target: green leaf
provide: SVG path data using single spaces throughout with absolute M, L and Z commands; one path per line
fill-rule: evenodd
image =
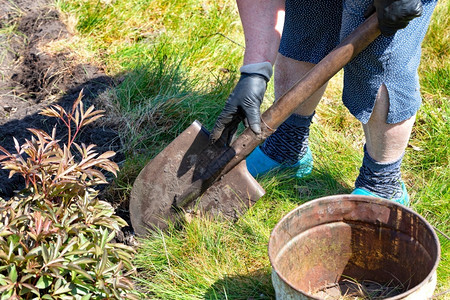
M 85 295 L 80 299 L 83 300 L 87 300 L 91 299 L 92 294 L 90 293 Z
M 37 256 L 41 256 L 42 254 L 42 246 L 37 246 L 39 247 L 36 247 L 31 250 L 26 254 L 25 259 L 29 260 L 30 259 L 31 259 Z
M 116 250 L 114 254 L 122 260 L 126 261 L 130 261 L 133 257 L 131 254 L 126 252 L 122 250 Z
M 116 265 L 113 265 L 105 270 L 104 269 L 104 274 L 107 274 L 113 272 L 113 273 L 118 272 L 116 271 L 123 268 L 123 265 L 118 264 L 114 264 Z
M 9 278 L 8 278 L 6 282 L 6 285 L 1 286 L 0 289 L 0 293 L 2 296 L 5 291 L 9 291 L 15 287 L 15 283 L 11 282 Z
M 28 274 L 24 276 L 22 276 L 20 281 L 21 283 L 25 283 L 31 278 L 35 278 L 36 276 L 36 274 Z M 21 272 L 22 274 L 26 274 L 27 272 L 27 268 L 26 270 L 22 270 Z M 35 281 L 34 279 L 33 282 Z
M 12 282 L 16 282 L 18 277 L 18 273 L 17 272 L 16 267 L 13 263 L 13 265 L 10 265 L 10 267 L 8 271 L 9 275 L 9 279 L 10 278 Z
M 0 250 L 0 260 L 1 260 L 5 262 L 9 261 L 8 255 L 3 251 Z M 4 267 L 3 265 L 2 267 Z
M 80 243 L 84 245 L 85 244 L 89 244 L 90 241 L 82 234 L 81 234 L 78 236 L 80 240 Z M 82 249 L 82 247 L 79 248 Z
M 5 280 L 6 277 L 2 274 L 0 274 L 0 286 L 3 286 L 7 284 L 7 282 Z
M 22 255 L 18 255 L 14 257 L 12 261 L 15 262 L 19 263 L 20 265 L 20 262 L 24 261 L 25 259 Z
M 44 260 L 45 264 L 46 263 L 49 261 L 49 255 L 50 257 L 48 250 L 45 246 L 42 246 L 42 256 Z
M 24 295 L 30 293 L 30 292 L 38 296 L 40 296 L 40 294 L 36 287 L 30 284 L 22 284 L 23 287 L 19 293 L 19 295 Z
M 72 294 L 77 295 L 84 295 L 88 294 L 89 290 L 89 284 L 77 278 L 76 277 L 73 281 L 72 279 L 71 285 L 70 285 L 72 289 Z M 92 289 L 92 285 L 90 285 L 91 287 Z
M 88 264 L 97 262 L 97 260 L 91 258 L 85 257 L 81 257 L 83 258 L 80 258 L 72 262 L 72 263 L 77 265 L 84 264 Z
M 84 270 L 77 265 L 73 264 L 74 263 L 69 263 L 67 266 L 68 269 L 76 273 L 77 274 L 79 274 L 92 281 L 94 281 L 94 279 Z
M 65 262 L 65 259 L 63 258 L 57 258 L 51 261 L 46 264 L 47 267 L 56 266 L 56 265 L 58 266 L 62 265 L 59 263 L 64 262 Z
M 7 230 L 4 226 L 0 232 L 0 237 L 9 236 L 13 233 L 12 232 L 8 230 Z
M 62 282 L 63 278 L 58 278 L 53 285 L 53 289 L 56 290 L 57 290 L 62 286 Z
M 65 247 L 61 252 L 60 255 L 63 256 L 65 255 L 67 251 L 71 250 L 73 246 L 74 245 L 78 242 L 78 238 L 77 237 L 73 237 L 72 239 Z
M 13 253 L 16 247 L 17 247 L 18 241 L 17 242 L 15 238 L 12 237 L 16 237 L 16 235 L 12 235 L 8 237 L 9 244 L 9 248 L 8 259 L 10 260 L 14 257 L 14 253 Z
M 109 261 L 108 256 L 106 248 L 103 253 L 102 257 L 100 261 L 100 263 L 97 267 L 97 268 L 96 272 L 98 276 L 102 276 L 105 269 Z
M 26 294 L 30 294 L 32 291 L 27 287 L 23 287 L 19 286 L 19 296 L 22 296 Z
M 72 289 L 70 287 L 70 283 L 66 284 L 66 285 L 59 288 L 52 294 L 55 295 L 62 294 L 64 293 L 68 293 L 72 291 Z
M 102 237 L 101 239 L 100 248 L 103 249 L 105 248 L 107 241 L 108 237 L 108 233 L 107 229 L 103 229 L 105 230 L 101 230 Z
M 44 289 L 50 286 L 53 280 L 53 278 L 47 275 L 42 275 L 44 276 L 41 276 L 36 284 L 36 288 L 40 289 Z
M 0 300 L 7 300 L 11 299 L 12 296 L 14 292 L 14 291 L 13 287 L 12 289 L 8 290 L 9 291 L 5 293 L 1 295 L 1 296 Z

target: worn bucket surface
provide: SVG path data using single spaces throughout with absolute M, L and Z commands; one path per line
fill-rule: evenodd
M 247 170 L 245 160 L 241 162 L 216 182 L 195 201 L 184 205 L 177 203 L 178 198 L 190 187 L 205 170 L 209 164 L 217 158 L 225 150 L 209 144 L 209 132 L 196 120 L 143 168 L 134 183 L 130 198 L 130 217 L 134 230 L 138 235 L 143 236 L 147 234 L 149 229 L 165 229 L 168 221 L 173 221 L 180 216 L 181 210 L 198 210 L 204 213 L 210 213 L 215 216 L 220 215 L 231 218 L 236 218 L 256 201 L 264 195 L 265 191 L 251 175 Z
M 440 255 L 439 241 L 433 229 L 421 216 L 409 209 L 392 201 L 372 197 L 355 195 L 338 195 L 317 199 L 300 206 L 284 217 L 276 226 L 271 234 L 269 244 L 269 257 L 273 268 L 272 279 L 277 299 L 356 299 L 412 299 L 423 300 L 431 297 L 436 285 L 436 272 Z

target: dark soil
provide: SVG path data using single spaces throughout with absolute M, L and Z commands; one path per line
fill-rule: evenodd
M 14 33 L 0 35 L 0 71 L 1 75 L 0 80 L 0 145 L 10 151 L 14 151 L 13 136 L 22 144 L 25 139 L 30 139 L 31 135 L 27 128 L 38 128 L 50 133 L 52 129 L 57 123 L 57 119 L 45 117 L 38 114 L 42 108 L 57 103 L 68 110 L 83 88 L 83 101 L 87 106 L 94 105 L 97 109 L 100 105 L 97 96 L 109 89 L 114 87 L 114 79 L 106 76 L 101 68 L 92 65 L 80 64 L 70 59 L 69 53 L 61 52 L 56 54 L 44 52 L 46 43 L 71 36 L 60 17 L 59 12 L 49 5 L 52 1 L 46 0 L 0 0 L 0 29 L 15 27 Z M 111 149 L 119 153 L 115 158 L 116 162 L 124 159 L 120 153 L 120 142 L 114 125 L 103 126 L 99 123 L 86 128 L 79 138 L 78 143 L 96 144 L 99 154 Z M 7 198 L 13 195 L 13 191 L 23 187 L 22 179 L 18 176 L 8 179 L 8 172 L 0 169 L 0 197 Z M 61 129 L 57 136 L 63 140 L 64 129 L 61 125 L 56 127 Z

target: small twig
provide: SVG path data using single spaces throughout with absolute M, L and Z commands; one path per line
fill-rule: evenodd
M 165 240 L 164 235 L 165 234 L 161 233 L 162 241 L 163 241 L 164 251 L 168 264 L 169 269 L 171 270 L 171 265 L 170 260 L 168 254 L 167 248 Z
M 450 240 L 450 237 L 446 234 L 437 228 L 438 227 L 433 226 L 433 228 L 448 240 Z
M 438 299 L 436 298 L 444 295 L 448 293 L 450 293 L 450 289 L 447 290 L 433 296 L 431 299 Z
M 241 44 L 231 39 L 223 34 L 219 32 L 216 32 L 216 33 L 206 36 L 201 36 L 201 38 L 207 38 L 217 35 L 219 35 L 225 38 L 235 44 L 245 49 L 245 48 L 246 47 Z

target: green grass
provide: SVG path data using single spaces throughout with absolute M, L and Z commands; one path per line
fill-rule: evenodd
M 243 36 L 234 0 L 198 1 L 125 0 L 121 1 L 73 0 L 59 0 L 57 4 L 76 37 L 64 42 L 63 47 L 72 51 L 79 59 L 104 66 L 105 70 L 119 82 L 116 88 L 103 95 L 110 105 L 108 111 L 112 119 L 121 124 L 120 130 L 126 158 L 118 178 L 112 185 L 116 190 L 116 195 L 126 203 L 134 178 L 145 163 L 160 151 L 196 118 L 210 128 L 236 81 L 243 54 Z M 293 180 L 281 175 L 259 181 L 267 193 L 250 210 L 235 223 L 204 218 L 195 218 L 181 227 L 172 225 L 167 232 L 155 232 L 153 236 L 141 241 L 136 260 L 139 270 L 138 285 L 150 297 L 164 299 L 267 299 L 275 297 L 270 278 L 271 269 L 267 254 L 267 245 L 271 230 L 282 217 L 300 204 L 319 197 L 350 192 L 362 158 L 363 135 L 360 126 L 341 104 L 340 98 L 342 74 L 338 74 L 330 83 L 312 126 L 311 145 L 315 158 L 315 168 L 311 176 L 300 180 Z M 404 159 L 403 174 L 413 202 L 412 207 L 443 233 L 450 233 L 450 182 L 448 137 L 450 133 L 449 117 L 450 79 L 450 1 L 440 1 L 423 46 L 423 55 L 420 73 L 424 100 Z M 450 288 L 450 242 L 439 233 L 442 255 L 438 271 L 438 285 L 436 293 L 443 292 Z M 268 107 L 273 99 L 272 82 L 263 107 Z
M 236 43 L 243 44 L 243 38 L 239 33 L 239 22 L 237 18 L 237 12 L 233 3 L 229 1 L 164 1 L 142 0 L 112 1 L 75 1 L 59 0 L 58 5 L 67 15 L 68 20 L 71 16 L 75 16 L 76 21 L 71 23 L 73 30 L 83 35 L 85 45 L 96 53 L 108 67 L 108 71 L 115 72 L 122 70 L 128 70 L 149 60 L 154 60 L 155 56 L 164 57 L 177 57 L 184 56 L 183 64 L 190 69 L 191 75 L 196 74 L 207 80 L 218 76 L 218 68 L 229 68 L 235 72 L 242 49 Z
M 20 18 L 24 12 L 14 3 L 10 1 L 7 5 L 10 10 L 8 18 L 2 18 L 0 21 L 0 75 L 2 80 L 6 79 L 5 78 L 5 69 L 8 70 L 8 66 L 3 64 L 8 55 L 16 55 L 16 50 L 12 49 L 10 45 L 13 40 L 19 41 L 20 40 L 24 40 L 25 38 L 17 29 L 17 24 L 10 19 L 16 18 Z M 7 76 L 11 75 L 6 75 Z

